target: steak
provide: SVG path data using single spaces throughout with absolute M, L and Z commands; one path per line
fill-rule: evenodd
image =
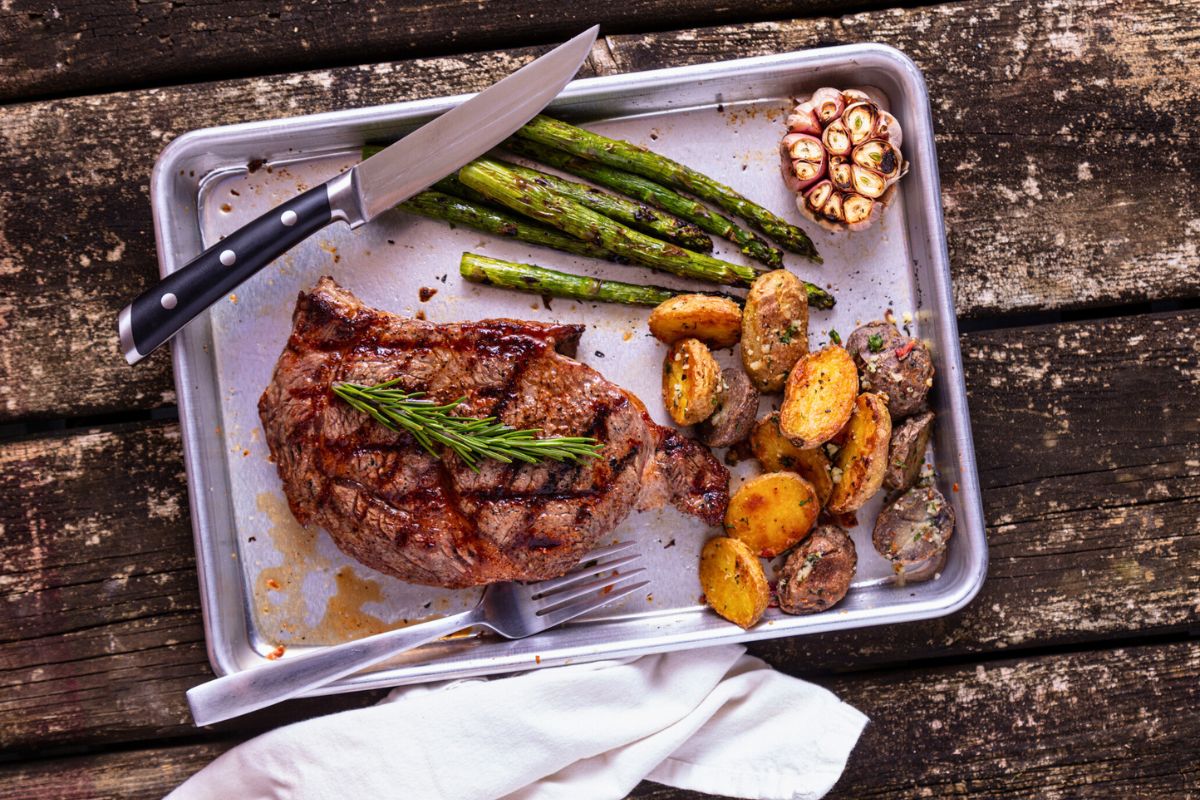
M 259 404 L 260 418 L 292 512 L 301 523 L 325 527 L 341 550 L 366 565 L 409 582 L 455 588 L 508 580 L 540 580 L 564 574 L 632 511 L 669 503 L 714 525 L 721 521 L 728 501 L 728 472 L 705 447 L 653 422 L 639 399 L 566 354 L 573 354 L 584 326 L 499 319 L 439 325 L 369 308 L 327 276 L 298 298 L 289 339 Z M 600 457 L 581 462 L 505 463 L 484 459 L 475 472 L 450 451 L 433 457 L 407 433 L 396 433 L 337 399 L 330 387 L 340 381 L 369 385 L 399 378 L 398 390 L 423 392 L 438 404 L 465 398 L 455 413 L 478 417 L 493 416 L 516 428 L 541 428 L 541 436 L 594 436 L 604 445 Z

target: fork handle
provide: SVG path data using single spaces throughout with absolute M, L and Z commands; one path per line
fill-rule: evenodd
M 187 690 L 187 699 L 196 725 L 201 726 L 223 721 L 282 701 L 331 682 L 425 643 L 484 622 L 477 607 L 458 614 L 374 635 L 217 678 Z

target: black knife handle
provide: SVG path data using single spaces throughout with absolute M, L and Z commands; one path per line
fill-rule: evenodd
M 191 320 L 286 251 L 329 224 L 334 218 L 326 185 L 322 184 L 270 210 L 215 244 L 184 266 L 138 297 L 121 312 L 118 323 L 121 346 L 129 363 L 135 363 L 172 337 Z

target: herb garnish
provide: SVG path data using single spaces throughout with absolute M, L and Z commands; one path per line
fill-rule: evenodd
M 473 470 L 478 471 L 477 461 L 486 458 L 506 463 L 517 461 L 536 463 L 545 460 L 580 462 L 584 459 L 598 457 L 602 446 L 597 439 L 590 437 L 560 437 L 536 438 L 539 428 L 519 430 L 500 422 L 494 417 L 479 418 L 454 415 L 452 411 L 465 400 L 465 396 L 449 403 L 439 405 L 425 398 L 423 392 L 406 392 L 393 388 L 401 379 L 397 378 L 372 386 L 341 382 L 333 384 L 332 389 L 335 395 L 357 410 L 370 416 L 390 430 L 409 432 L 425 451 L 435 456 L 440 454 L 439 446 L 448 448 Z

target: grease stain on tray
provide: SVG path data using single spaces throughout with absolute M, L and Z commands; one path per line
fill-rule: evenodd
M 363 609 L 367 604 L 386 602 L 379 580 L 362 577 L 349 565 L 335 566 L 319 549 L 319 531 L 298 524 L 283 498 L 271 492 L 261 492 L 256 497 L 257 509 L 268 518 L 267 536 L 283 559 L 283 564 L 260 569 L 255 579 L 255 608 L 261 630 L 267 640 L 289 644 L 328 644 L 348 641 L 441 616 L 436 614 L 418 619 L 400 619 L 390 622 Z M 313 617 L 305 590 L 305 580 L 313 581 L 314 577 L 320 582 L 333 584 L 319 594 L 327 596 L 320 618 L 313 625 L 307 621 Z

